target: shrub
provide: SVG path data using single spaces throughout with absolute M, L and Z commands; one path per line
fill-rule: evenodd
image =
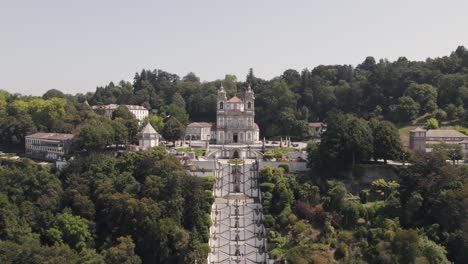
M 438 120 L 446 120 L 447 118 L 447 114 L 444 110 L 440 109 L 438 109 L 433 112 L 433 116 Z
M 339 243 L 337 248 L 334 254 L 334 255 L 336 259 L 342 259 L 347 257 L 349 253 L 348 254 L 348 249 L 345 243 Z
M 270 214 L 264 216 L 264 224 L 266 228 L 269 228 L 274 226 L 275 224 L 275 220 L 272 215 L 268 215 Z
M 365 189 L 361 190 L 359 194 L 360 200 L 362 204 L 366 204 L 368 201 L 368 199 L 370 191 L 369 189 Z
M 321 206 L 313 206 L 304 202 L 300 201 L 298 203 L 297 201 L 295 208 L 296 212 L 301 218 L 306 220 L 312 223 L 323 225 L 325 221 L 326 217 L 326 213 L 325 212 Z
M 439 124 L 438 120 L 434 118 L 431 118 L 427 120 L 425 124 L 424 128 L 429 129 L 435 129 L 439 128 Z
M 270 192 L 268 193 L 272 193 L 275 187 L 275 184 L 273 183 L 265 182 L 260 184 L 260 188 L 263 193 Z
M 285 173 L 289 173 L 290 172 L 290 168 L 289 164 L 281 164 L 277 167 L 282 168 L 283 168 Z

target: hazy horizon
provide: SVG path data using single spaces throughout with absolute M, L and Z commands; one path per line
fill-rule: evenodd
M 0 88 L 13 93 L 40 95 L 50 89 L 58 89 L 71 94 L 94 91 L 97 86 L 104 86 L 111 81 L 132 80 L 135 73 L 145 69 L 160 69 L 183 76 L 189 72 L 194 72 L 203 82 L 224 78 L 225 74 L 235 74 L 239 80 L 244 80 L 250 67 L 258 78 L 270 79 L 290 68 L 300 71 L 305 68 L 311 69 L 319 65 L 348 64 L 355 66 L 360 63 L 368 56 L 392 61 L 402 56 L 415 60 L 447 56 L 460 45 L 468 46 L 468 35 L 463 33 L 468 22 L 468 17 L 464 13 L 468 8 L 468 1 L 393 1 L 386 3 L 367 0 L 349 1 L 288 1 L 286 5 L 281 1 L 247 1 L 225 2 L 210 0 L 193 2 L 183 1 L 133 1 L 82 1 L 74 3 L 48 0 L 44 1 L 27 1 L 3 2 L 0 11 L 0 73 Z

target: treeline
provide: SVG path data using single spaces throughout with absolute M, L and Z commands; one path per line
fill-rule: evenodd
M 265 166 L 260 173 L 260 187 L 262 191 L 264 220 L 270 245 L 270 254 L 274 259 L 291 263 L 373 263 L 377 264 L 424 263 L 443 264 L 468 262 L 468 198 L 468 172 L 465 166 L 454 166 L 446 163 L 444 157 L 436 153 L 417 156 L 412 160 L 413 166 L 403 167 L 398 170 L 399 182 L 380 179 L 376 180 L 369 185 L 359 184 L 350 181 L 325 179 L 316 175 L 294 175 L 290 173 L 288 164 L 274 169 Z
M 468 109 L 468 51 L 461 45 L 449 56 L 421 61 L 410 61 L 403 57 L 393 62 L 386 60 L 376 61 L 373 57 L 369 57 L 355 67 L 348 65 L 320 65 L 311 70 L 305 69 L 300 72 L 292 69 L 286 70 L 282 75 L 270 80 L 265 80 L 255 76 L 251 68 L 245 82 L 238 81 L 235 75 L 226 75 L 224 79 L 206 82 L 202 82 L 193 72 L 183 77 L 160 70 L 143 70 L 135 75 L 133 82 L 110 83 L 104 87 L 98 87 L 95 92 L 73 95 L 66 95 L 57 90 L 51 90 L 40 97 L 23 96 L 0 92 L 0 139 L 7 144 L 22 142 L 24 135 L 35 131 L 69 132 L 75 130 L 86 118 L 87 102 L 92 105 L 111 104 L 133 104 L 142 105 L 151 110 L 153 120 L 158 130 L 163 128 L 161 120 L 169 115 L 184 127 L 189 121 L 202 121 L 215 122 L 217 90 L 222 84 L 230 97 L 235 94 L 242 95 L 247 86 L 251 85 L 256 94 L 256 121 L 261 129 L 261 137 L 271 138 L 285 136 L 290 136 L 296 140 L 305 140 L 313 135 L 306 123 L 317 121 L 326 121 L 327 114 L 332 110 L 348 113 L 367 120 L 371 118 L 383 119 L 396 123 L 405 123 L 423 115 L 434 117 L 439 121 L 454 120 L 462 123 L 466 121 L 465 109 Z M 135 140 L 131 131 L 126 141 L 131 142 Z M 171 141 L 181 135 L 171 135 Z M 127 129 L 132 129 L 127 123 Z
M 322 134 L 320 145 L 314 142 L 310 142 L 307 147 L 308 155 L 308 167 L 326 173 L 341 171 L 352 168 L 357 163 L 382 160 L 387 164 L 387 160 L 399 160 L 410 157 L 411 151 L 404 152 L 398 130 L 394 124 L 388 121 L 372 118 L 368 120 L 363 119 L 351 114 L 346 114 L 334 111 L 330 111 L 327 117 L 327 130 Z
M 215 121 L 216 91 L 222 83 L 230 96 L 237 94 L 242 95 L 247 85 L 251 85 L 256 94 L 256 121 L 260 125 L 262 136 L 270 137 L 289 135 L 301 140 L 311 135 L 305 123 L 325 120 L 329 111 L 334 109 L 368 119 L 374 117 L 400 123 L 410 121 L 421 115 L 430 114 L 441 121 L 446 120 L 463 119 L 468 108 L 468 51 L 461 45 L 449 56 L 421 61 L 409 61 L 404 56 L 393 62 L 386 60 L 376 61 L 373 57 L 369 57 L 356 67 L 345 65 L 318 66 L 311 70 L 305 69 L 300 72 L 292 69 L 286 70 L 282 75 L 267 81 L 255 76 L 251 68 L 245 82 L 239 82 L 233 75 L 226 75 L 225 79 L 202 83 L 195 74 L 191 73 L 183 77 L 160 70 L 144 70 L 136 74 L 133 83 L 122 82 L 117 85 L 111 83 L 105 87 L 99 87 L 95 92 L 79 96 L 87 99 L 92 104 L 124 103 L 140 104 L 155 110 L 160 114 L 176 116 L 182 124 L 189 119 L 193 121 Z
M 126 107 L 120 106 L 114 111 L 110 119 L 103 116 L 105 113 L 94 113 L 85 100 L 81 102 L 79 96 L 66 95 L 57 90 L 50 90 L 41 97 L 23 96 L 0 91 L 0 146 L 5 148 L 16 147 L 23 147 L 26 135 L 38 132 L 72 133 L 76 135 L 75 142 L 77 149 L 96 152 L 102 150 L 108 146 L 114 146 L 138 143 L 138 133 L 148 122 L 159 131 L 163 131 L 163 118 L 157 115 L 152 114 L 146 119 L 140 123 Z M 179 133 L 175 136 L 179 138 L 183 130 L 183 125 L 179 124 Z M 166 133 L 167 138 L 171 138 L 172 134 Z
M 3 161 L 0 167 L 0 263 L 201 263 L 205 262 L 209 250 L 208 241 L 210 220 L 209 213 L 213 198 L 211 194 L 213 179 L 189 176 L 176 157 L 166 155 L 163 149 L 157 148 L 150 151 L 134 153 L 124 153 L 116 157 L 111 155 L 95 154 L 75 158 L 65 170 L 58 175 L 50 172 L 50 168 L 21 162 Z

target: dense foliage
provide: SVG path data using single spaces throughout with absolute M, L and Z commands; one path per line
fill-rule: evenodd
M 441 154 L 434 154 L 415 157 L 413 166 L 403 167 L 398 170 L 398 181 L 381 179 L 375 181 L 370 185 L 360 183 L 358 188 L 350 186 L 351 182 L 344 180 L 337 181 L 329 180 L 325 182 L 318 177 L 311 175 L 296 176 L 291 174 L 287 165 L 273 169 L 264 166 L 260 173 L 260 187 L 262 191 L 265 220 L 269 242 L 273 245 L 270 249 L 270 256 L 278 260 L 285 260 L 289 263 L 377 263 L 381 264 L 414 263 L 466 263 L 468 259 L 468 170 L 462 166 L 454 166 L 446 163 Z
M 215 122 L 216 93 L 221 84 L 225 87 L 229 97 L 235 94 L 242 95 L 249 83 L 256 94 L 256 121 L 261 129 L 261 137 L 270 137 L 290 136 L 294 139 L 306 139 L 312 136 L 308 122 L 325 120 L 330 110 L 338 110 L 364 119 L 375 118 L 388 120 L 397 123 L 404 123 L 426 114 L 435 118 L 439 121 L 465 119 L 465 109 L 468 109 L 468 51 L 461 45 L 449 56 L 421 61 L 410 61 L 403 57 L 393 62 L 384 59 L 377 62 L 373 57 L 369 57 L 356 67 L 345 65 L 318 66 L 311 70 L 305 69 L 300 72 L 292 69 L 285 70 L 282 75 L 267 81 L 255 76 L 251 68 L 244 83 L 232 75 L 226 75 L 224 79 L 204 83 L 192 72 L 183 77 L 160 70 L 143 70 L 135 75 L 133 83 L 121 81 L 118 85 L 111 83 L 86 94 L 66 95 L 57 90 L 50 90 L 40 98 L 28 96 L 12 95 L 2 91 L 0 95 L 0 143 L 8 144 L 24 141 L 24 135 L 36 131 L 71 132 L 86 119 L 86 100 L 90 105 L 111 104 L 135 104 L 145 106 L 153 112 L 151 119 L 159 131 L 164 127 L 155 118 L 173 117 L 184 126 L 190 121 L 202 121 Z M 117 117 L 127 127 L 128 142 L 134 142 L 134 127 L 124 116 Z
M 391 123 L 373 118 L 368 121 L 350 114 L 345 114 L 337 112 L 331 111 L 326 118 L 327 124 L 327 130 L 322 134 L 320 144 L 310 143 L 308 147 L 308 155 L 309 167 L 323 171 L 342 170 L 353 166 L 358 162 L 367 162 L 372 158 L 375 160 L 382 159 L 385 163 L 390 159 L 399 159 L 402 153 L 402 146 L 399 133 L 396 127 Z
M 209 250 L 208 244 L 209 212 L 213 199 L 211 193 L 212 180 L 189 176 L 176 158 L 165 154 L 163 149 L 155 149 L 147 152 L 125 153 L 115 157 L 111 155 L 95 154 L 77 158 L 59 175 L 51 173 L 49 167 L 41 167 L 21 162 L 4 162 L 0 167 L 0 263 L 46 263 L 195 263 L 203 263 Z
M 257 78 L 251 68 L 244 83 L 231 74 L 220 80 L 203 82 L 192 72 L 183 77 L 160 70 L 143 70 L 135 75 L 133 82 L 110 83 L 87 94 L 67 95 L 57 90 L 49 90 L 42 97 L 24 96 L 0 91 L 0 145 L 4 148 L 24 145 L 25 136 L 38 131 L 75 133 L 75 145 L 82 150 L 61 174 L 53 174 L 49 168 L 21 162 L 3 160 L 0 169 L 0 263 L 203 263 L 208 252 L 209 209 L 212 202 L 210 179 L 190 177 L 175 158 L 167 155 L 160 149 L 136 153 L 105 154 L 107 149 L 137 142 L 137 132 L 148 122 L 170 142 L 182 138 L 185 125 L 191 121 L 215 121 L 216 90 L 223 84 L 229 96 L 241 95 L 249 84 L 255 92 L 256 122 L 260 125 L 261 136 L 273 139 L 288 136 L 295 140 L 305 140 L 313 137 L 307 122 L 323 121 L 328 124 L 319 144 L 309 144 L 308 149 L 311 174 L 298 177 L 291 174 L 288 166 L 261 169 L 260 179 L 268 238 L 273 245 L 270 256 L 293 263 L 449 263 L 468 263 L 468 188 L 467 172 L 464 167 L 447 164 L 444 159 L 463 156 L 462 149 L 442 144 L 433 147 L 433 155 L 413 156 L 412 165 L 398 169 L 398 180 L 379 179 L 368 185 L 351 183 L 345 179 L 327 178 L 322 176 L 356 168 L 356 164 L 376 160 L 398 159 L 403 153 L 398 131 L 394 123 L 402 124 L 416 120 L 428 128 L 436 128 L 443 123 L 462 124 L 468 120 L 468 51 L 462 46 L 449 56 L 421 61 L 410 61 L 403 57 L 393 62 L 369 57 L 355 67 L 348 65 L 318 66 L 311 70 L 285 70 L 281 76 L 268 80 Z M 139 123 L 124 106 L 119 107 L 109 119 L 100 112 L 94 113 L 88 105 L 113 104 L 140 104 L 150 109 L 150 117 Z M 465 128 L 457 125 L 456 130 L 468 133 Z M 270 152 L 266 156 L 278 156 L 282 154 Z
M 159 113 L 174 115 L 184 124 L 188 112 L 192 121 L 214 121 L 216 90 L 222 83 L 229 95 L 242 94 L 249 83 L 256 94 L 256 117 L 263 135 L 267 137 L 289 135 L 295 138 L 305 138 L 310 136 L 305 123 L 309 121 L 323 120 L 331 109 L 335 109 L 367 119 L 371 117 L 383 118 L 397 123 L 406 122 L 426 113 L 432 114 L 441 120 L 462 118 L 468 105 L 468 51 L 461 45 L 449 56 L 440 58 L 428 59 L 424 62 L 410 61 L 403 57 L 394 62 L 383 60 L 377 62 L 370 56 L 355 68 L 349 65 L 318 66 L 311 70 L 305 69 L 301 72 L 289 69 L 279 76 L 271 80 L 264 80 L 255 76 L 251 69 L 245 82 L 239 82 L 233 75 L 226 75 L 225 79 L 211 82 L 202 82 L 192 73 L 182 78 L 176 75 L 159 70 L 145 70 L 135 75 L 133 84 L 122 82 L 118 85 L 111 84 L 85 96 L 91 104 L 118 103 L 127 103 L 142 104 L 154 109 Z

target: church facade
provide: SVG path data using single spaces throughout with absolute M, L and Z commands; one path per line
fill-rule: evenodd
M 243 100 L 236 96 L 229 99 L 226 96 L 226 92 L 222 86 L 221 86 L 218 92 L 217 101 L 217 117 L 215 130 L 216 134 L 216 144 L 252 144 L 259 141 L 259 128 L 254 119 L 255 115 L 254 93 L 249 85 Z

